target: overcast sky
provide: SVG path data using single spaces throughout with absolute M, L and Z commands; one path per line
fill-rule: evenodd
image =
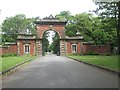
M 72 15 L 73 15 L 85 12 L 89 12 L 89 10 L 95 10 L 96 8 L 96 7 L 92 0 L 1 0 L 0 3 L 0 11 L 1 9 L 0 16 L 0 24 L 2 24 L 2 23 L 5 19 L 7 17 L 15 16 L 17 14 L 25 14 L 28 18 L 40 16 L 38 17 L 43 18 L 50 15 L 51 13 L 54 17 L 57 13 L 58 14 L 62 11 L 70 11 Z M 52 41 L 52 31 L 49 38 L 50 44 Z
M 20 14 L 24 14 L 28 17 L 34 17 L 39 16 L 40 18 L 44 18 L 45 16 L 49 16 L 51 13 L 54 17 L 57 13 L 58 14 L 62 11 L 68 11 L 68 9 L 71 13 L 73 15 L 84 12 L 89 12 L 87 11 L 92 10 L 96 8 L 96 7 L 92 0 L 1 0 L 0 3 L 0 11 L 1 9 L 0 16 L 0 25 L 6 17 L 15 16 L 13 15 Z

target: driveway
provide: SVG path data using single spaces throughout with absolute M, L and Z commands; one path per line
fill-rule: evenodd
M 7 77 L 3 80 L 3 88 L 118 88 L 118 76 L 109 72 L 93 67 L 79 62 L 73 60 L 66 57 L 52 55 L 48 55 L 48 56 L 39 57 L 33 61 L 25 65 L 18 70 L 18 71 L 11 75 Z

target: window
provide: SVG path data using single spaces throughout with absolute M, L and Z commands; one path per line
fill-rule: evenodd
M 77 51 L 77 45 L 76 44 L 72 44 L 72 53 L 76 53 Z
M 30 51 L 30 46 L 29 45 L 25 45 L 24 51 L 26 52 L 24 53 L 29 53 Z

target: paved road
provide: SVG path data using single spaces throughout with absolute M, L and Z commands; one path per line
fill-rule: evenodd
M 118 76 L 113 74 L 97 68 L 78 62 L 68 58 L 59 56 L 50 55 L 48 56 L 40 57 L 26 65 L 21 68 L 20 69 L 20 70 L 9 76 L 3 80 L 3 88 L 117 88 L 118 86 Z

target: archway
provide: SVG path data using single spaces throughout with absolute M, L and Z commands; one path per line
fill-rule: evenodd
M 58 57 L 60 54 L 60 37 L 58 33 L 59 32 L 57 32 L 54 30 L 48 30 L 44 32 L 42 36 L 42 54 L 43 56 L 47 55 L 56 54 Z
M 35 21 L 36 26 L 37 30 L 37 34 L 36 45 L 37 49 L 36 47 L 37 55 L 42 55 L 43 51 L 43 50 L 42 47 L 43 49 L 42 43 L 44 31 L 45 32 L 49 30 L 52 30 L 58 33 L 60 40 L 59 38 L 60 42 L 60 45 L 59 43 L 60 47 L 60 55 L 65 55 L 66 51 L 66 47 L 65 36 L 65 27 L 63 26 L 65 26 L 67 22 L 63 21 L 58 20 L 60 19 L 54 18 L 51 14 L 49 17 L 45 18 L 43 18 L 43 19 L 39 21 Z

